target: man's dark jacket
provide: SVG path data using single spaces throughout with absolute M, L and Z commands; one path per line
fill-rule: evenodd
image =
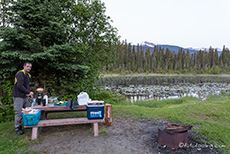
M 28 96 L 26 95 L 30 93 L 29 83 L 30 81 L 30 75 L 24 72 L 26 71 L 22 70 L 18 72 L 15 77 L 15 82 L 13 87 L 12 96 L 15 97 L 20 97 L 24 98 Z

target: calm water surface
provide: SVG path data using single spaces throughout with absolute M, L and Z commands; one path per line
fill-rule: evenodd
M 124 76 L 104 77 L 100 78 L 99 83 L 103 85 L 106 90 L 119 92 L 120 94 L 125 95 L 129 100 L 134 101 L 140 99 L 144 100 L 145 99 L 156 99 L 173 98 L 177 98 L 187 96 L 191 96 L 199 98 L 203 98 L 209 95 L 220 94 L 221 92 L 225 92 L 230 93 L 230 75 L 215 75 L 211 76 L 207 75 L 176 75 L 164 76 L 166 75 L 161 76 L 157 75 L 158 76 L 152 76 L 148 75 L 146 76 Z

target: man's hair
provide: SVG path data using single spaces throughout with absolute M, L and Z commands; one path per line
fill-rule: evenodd
M 23 66 L 27 66 L 25 65 L 30 64 L 32 65 L 32 63 L 27 61 L 25 62 L 24 62 Z

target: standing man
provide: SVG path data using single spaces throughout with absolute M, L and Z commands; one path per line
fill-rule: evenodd
M 28 99 L 29 99 L 29 95 L 32 99 L 33 97 L 33 92 L 30 91 L 30 89 L 29 85 L 31 76 L 29 73 L 32 67 L 32 64 L 29 62 L 25 62 L 23 66 L 23 70 L 21 70 L 15 75 L 15 79 L 13 89 L 12 96 L 13 96 L 15 115 L 15 131 L 20 135 L 24 134 L 24 132 L 22 130 L 21 120 L 22 118 L 22 108 L 28 107 L 32 106 L 31 105 Z

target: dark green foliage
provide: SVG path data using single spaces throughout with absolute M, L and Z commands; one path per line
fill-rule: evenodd
M 90 91 L 90 98 L 93 100 L 103 100 L 104 102 L 105 103 L 114 104 L 118 102 L 120 102 L 126 100 L 126 97 L 125 96 L 121 96 L 121 95 L 115 92 L 103 90 L 101 89 L 97 89 L 99 90 Z
M 6 82 L 2 84 L 2 88 L 3 90 L 1 94 L 0 98 L 2 105 L 0 105 L 0 123 L 5 121 L 9 121 L 14 119 L 14 111 L 13 100 L 11 96 L 12 91 L 12 87 L 13 87 L 10 81 L 6 81 Z
M 5 104 L 9 105 L 12 105 L 13 103 L 12 97 L 11 95 L 13 87 L 13 84 L 12 86 L 11 81 L 6 81 L 3 83 L 2 81 L 1 85 L 2 89 L 0 97 L 0 99 L 2 102 L 2 104 L 7 105 Z
M 9 22 L 10 24 L 9 20 L 12 15 L 12 13 L 9 8 L 13 1 L 14 0 L 1 0 L 0 3 L 0 26 L 7 27 L 5 26 L 9 26 Z
M 13 105 L 4 105 L 0 106 L 0 123 L 7 121 L 10 121 L 14 119 L 14 110 Z
M 11 92 L 7 89 L 12 87 L 15 75 L 17 71 L 21 70 L 24 62 L 28 61 L 32 63 L 32 69 L 30 73 L 32 75 L 31 88 L 33 92 L 39 87 L 44 88 L 44 93 L 57 96 L 61 99 L 67 99 L 68 97 L 75 98 L 81 91 L 92 92 L 96 86 L 95 83 L 98 79 L 101 70 L 104 66 L 114 62 L 114 52 L 118 41 L 117 30 L 109 23 L 110 17 L 105 15 L 105 5 L 99 0 L 23 0 L 11 1 L 12 5 L 7 5 L 10 1 L 1 1 L 1 9 L 4 5 L 4 11 L 9 13 L 6 17 L 2 13 L 0 17 L 1 21 L 5 21 L 0 28 L 0 88 L 1 100 L 3 104 L 12 102 Z M 4 87 L 6 83 L 10 85 Z
M 21 69 L 24 61 L 32 61 L 33 67 L 31 72 L 33 81 L 32 89 L 34 90 L 39 87 L 45 87 L 45 93 L 63 96 L 74 93 L 76 95 L 81 91 L 86 91 L 91 89 L 95 85 L 95 81 L 98 79 L 99 71 L 105 65 L 114 61 L 114 57 L 113 55 L 118 38 L 116 29 L 111 26 L 109 22 L 109 17 L 105 15 L 105 9 L 104 4 L 97 0 L 80 0 L 76 1 L 68 0 L 49 0 L 51 1 L 29 0 L 27 1 L 19 0 L 13 4 L 10 10 L 14 14 L 10 21 L 11 26 L 7 27 L 1 27 L 0 36 L 1 41 L 0 44 L 0 79 L 3 80 L 8 79 L 12 81 L 16 72 Z

